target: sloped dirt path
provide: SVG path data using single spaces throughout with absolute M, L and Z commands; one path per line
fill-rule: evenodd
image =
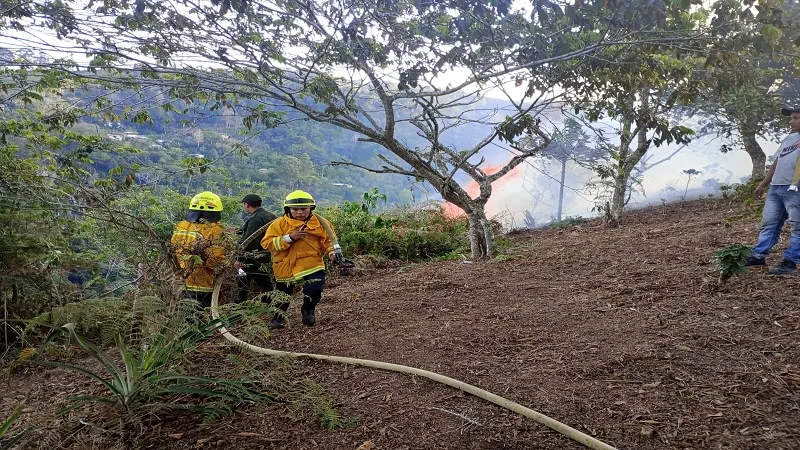
M 291 308 L 290 327 L 272 335 L 271 348 L 373 359 L 418 367 L 469 382 L 539 411 L 623 449 L 800 449 L 800 277 L 776 278 L 755 270 L 719 286 L 710 261 L 714 251 L 731 242 L 752 242 L 757 234 L 757 218 L 725 220 L 743 214 L 739 208 L 720 200 L 705 200 L 629 213 L 621 229 L 610 230 L 596 224 L 515 234 L 503 261 L 428 263 L 375 271 L 357 277 L 333 280 L 318 311 L 318 326 L 309 329 L 300 325 L 297 304 Z M 368 440 L 380 449 L 583 449 L 545 427 L 431 381 L 388 372 L 309 361 L 297 361 L 297 371 L 321 382 L 336 400 L 341 413 L 360 418 L 359 426 L 328 432 L 307 421 L 291 419 L 279 405 L 262 410 L 243 410 L 205 430 L 192 421 L 165 421 L 148 432 L 145 448 L 220 448 L 355 449 Z M 28 374 L 29 379 L 10 379 L 9 389 L 26 389 L 55 398 L 64 393 L 58 386 L 31 387 L 44 374 Z M 7 411 L 14 393 L 3 394 L 2 410 Z

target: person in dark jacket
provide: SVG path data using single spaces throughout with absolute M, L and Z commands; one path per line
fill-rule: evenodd
M 244 276 L 239 276 L 239 302 L 246 301 L 256 285 L 262 295 L 274 290 L 271 269 L 271 254 L 262 247 L 260 243 L 266 231 L 265 225 L 276 219 L 276 215 L 262 208 L 262 200 L 257 194 L 247 194 L 241 201 L 243 210 L 251 216 L 236 233 L 240 235 L 239 243 L 241 244 L 259 229 L 264 228 L 242 250 L 242 255 L 237 258 L 236 267 L 244 272 Z M 262 296 L 262 302 L 270 302 L 266 297 Z

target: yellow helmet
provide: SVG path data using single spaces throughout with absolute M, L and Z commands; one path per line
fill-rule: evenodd
M 287 195 L 284 201 L 284 208 L 295 207 L 310 207 L 313 209 L 315 206 L 315 202 L 311 194 L 301 190 L 296 190 Z
M 223 206 L 219 196 L 209 191 L 205 191 L 194 196 L 191 200 L 189 206 L 189 210 L 208 211 L 223 211 Z

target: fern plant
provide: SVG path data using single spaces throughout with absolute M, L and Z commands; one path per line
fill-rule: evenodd
M 144 317 L 163 317 L 165 306 L 159 297 L 142 296 L 134 300 L 122 297 L 106 297 L 75 302 L 56 307 L 27 321 L 25 334 L 36 334 L 38 330 L 57 328 L 69 323 L 74 324 L 76 331 L 86 338 L 97 341 L 103 344 L 113 344 L 115 334 L 125 334 L 133 320 L 135 316 Z
M 217 319 L 195 326 L 186 325 L 176 333 L 166 328 L 140 350 L 132 349 L 118 332 L 114 337 L 114 343 L 119 355 L 121 363 L 78 333 L 74 324 L 67 324 L 54 330 L 47 338 L 44 345 L 65 338 L 82 349 L 100 366 L 101 370 L 66 362 L 38 360 L 30 362 L 60 368 L 86 375 L 103 387 L 102 394 L 82 394 L 68 399 L 66 405 L 58 411 L 59 415 L 88 404 L 105 404 L 118 412 L 124 440 L 128 441 L 129 418 L 135 418 L 164 409 L 183 410 L 201 413 L 204 417 L 212 419 L 228 413 L 238 405 L 247 404 L 269 403 L 275 401 L 274 395 L 254 389 L 253 383 L 247 380 L 232 380 L 184 375 L 179 369 L 184 357 L 201 341 L 210 338 L 218 328 L 242 321 L 249 315 L 241 311 L 223 319 Z
M 229 354 L 225 360 L 234 364 L 237 369 L 236 376 L 243 376 L 258 381 L 264 390 L 274 393 L 281 403 L 285 404 L 289 414 L 296 418 L 308 417 L 313 418 L 323 429 L 330 430 L 355 427 L 360 421 L 355 417 L 344 417 L 335 407 L 335 401 L 324 389 L 320 384 L 310 379 L 294 380 L 290 373 L 292 366 L 292 359 L 284 357 L 276 357 L 271 361 L 268 371 L 261 367 L 256 367 L 247 359 L 235 354 Z
M 747 270 L 745 263 L 748 257 L 752 256 L 752 248 L 744 244 L 731 244 L 716 252 L 713 259 L 716 268 L 719 274 L 719 278 L 720 282 L 725 282 L 734 275 L 745 273 Z
M 343 416 L 334 406 L 334 401 L 324 390 L 321 385 L 311 380 L 304 380 L 296 384 L 295 388 L 299 394 L 289 404 L 289 409 L 293 414 L 298 414 L 302 411 L 306 411 L 314 416 L 318 422 L 320 426 L 327 430 L 332 430 L 344 428 L 350 428 L 358 426 L 359 422 L 357 418 Z
M 105 346 L 114 344 L 115 335 L 124 335 L 129 343 L 142 337 L 158 335 L 165 326 L 175 327 L 190 321 L 196 321 L 200 307 L 194 299 L 184 299 L 169 305 L 156 296 L 140 296 L 135 298 L 117 297 L 105 297 L 69 303 L 59 306 L 26 321 L 25 334 L 29 336 L 41 335 L 43 330 L 51 330 L 72 322 L 77 333 L 86 339 Z
M 279 291 L 273 291 L 260 294 L 258 299 L 249 300 L 241 303 L 228 303 L 220 306 L 219 311 L 222 316 L 228 316 L 238 314 L 243 314 L 243 319 L 237 324 L 236 335 L 245 341 L 257 345 L 265 345 L 271 334 L 269 323 L 272 317 L 276 316 L 285 317 L 285 312 L 271 305 L 283 303 L 291 301 L 291 297 Z M 252 314 L 256 310 L 261 312 L 258 314 Z

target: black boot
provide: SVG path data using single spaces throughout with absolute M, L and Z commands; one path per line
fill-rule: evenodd
M 313 326 L 315 323 L 315 308 L 321 299 L 324 282 L 324 272 L 320 272 L 309 276 L 315 278 L 306 280 L 303 286 L 303 304 L 301 308 L 302 319 L 302 323 L 307 326 Z
M 751 256 L 746 260 L 745 265 L 746 266 L 764 266 L 766 265 L 766 261 L 764 257 L 757 257 Z
M 306 298 L 302 307 L 301 306 L 302 323 L 307 326 L 313 326 L 315 323 L 315 304 L 307 299 Z
M 768 273 L 775 275 L 788 275 L 794 273 L 796 269 L 796 264 L 790 260 L 784 259 L 780 265 L 774 266 L 769 269 Z
M 282 312 L 276 313 L 270 323 L 269 326 L 270 329 L 279 329 L 285 327 L 285 322 L 286 312 L 289 307 L 289 303 L 281 303 L 274 306 Z

